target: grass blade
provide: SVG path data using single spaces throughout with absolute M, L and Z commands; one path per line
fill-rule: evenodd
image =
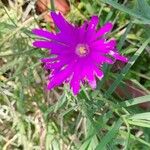
M 116 134 L 118 131 L 122 123 L 122 121 L 123 120 L 119 119 L 109 132 L 103 137 L 101 141 L 96 148 L 96 150 L 105 149 L 106 145 L 116 136 Z
M 150 95 L 145 95 L 147 96 L 143 96 L 136 98 L 131 99 L 120 103 L 119 105 L 121 105 L 123 107 L 128 107 L 139 104 L 146 102 L 149 102 L 150 100 Z
M 105 96 L 108 97 L 112 94 L 122 80 L 128 72 L 129 70 L 133 65 L 138 58 L 144 50 L 147 45 L 149 44 L 150 40 L 150 38 L 148 38 L 143 44 L 136 52 L 131 58 L 128 63 L 122 70 L 120 74 L 116 77 L 116 79 L 107 91 L 106 90 Z
M 137 13 L 135 13 L 137 12 L 133 10 L 126 7 L 125 6 L 118 3 L 112 0 L 100 0 L 103 2 L 108 4 L 112 6 L 116 9 L 121 10 L 119 11 L 124 12 L 135 18 L 142 20 L 144 24 L 150 24 L 150 20 L 148 18 L 144 17 L 141 15 Z

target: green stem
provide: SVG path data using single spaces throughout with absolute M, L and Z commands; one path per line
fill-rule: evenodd
M 56 11 L 55 10 L 54 0 L 50 0 L 51 8 L 52 11 Z

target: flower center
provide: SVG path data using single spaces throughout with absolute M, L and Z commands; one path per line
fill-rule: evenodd
M 80 57 L 87 56 L 87 55 L 89 52 L 89 48 L 87 44 L 78 44 L 76 48 L 76 54 L 80 56 Z

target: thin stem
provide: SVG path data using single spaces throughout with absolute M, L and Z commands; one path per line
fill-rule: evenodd
M 52 11 L 55 11 L 55 7 L 54 0 L 50 0 L 51 8 Z

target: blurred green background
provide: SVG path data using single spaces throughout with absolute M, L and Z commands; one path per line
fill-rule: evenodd
M 58 1 L 60 0 L 40 1 L 33 0 L 31 1 L 15 0 L 11 1 L 1 0 L 0 3 L 0 149 L 5 150 L 126 150 L 150 150 L 150 92 L 150 36 L 150 0 L 82 0 Z M 40 59 L 48 56 L 47 50 L 43 49 L 39 49 L 32 47 L 32 43 L 35 38 L 30 31 L 34 28 L 39 27 L 52 31 L 54 30 L 51 20 L 48 15 L 50 10 L 61 10 L 69 21 L 77 25 L 81 25 L 84 21 L 89 19 L 93 15 L 98 15 L 100 19 L 99 26 L 103 25 L 105 22 L 110 21 L 114 23 L 114 27 L 112 32 L 108 34 L 108 38 L 116 38 L 118 42 L 118 50 L 129 58 L 128 64 L 123 64 L 119 62 L 112 66 L 103 65 L 103 69 L 105 76 L 102 81 L 97 81 L 98 85 L 96 90 L 92 91 L 87 84 L 82 86 L 82 90 L 78 96 L 74 96 L 71 92 L 67 84 L 50 91 L 45 90 L 48 72 L 43 69 Z

